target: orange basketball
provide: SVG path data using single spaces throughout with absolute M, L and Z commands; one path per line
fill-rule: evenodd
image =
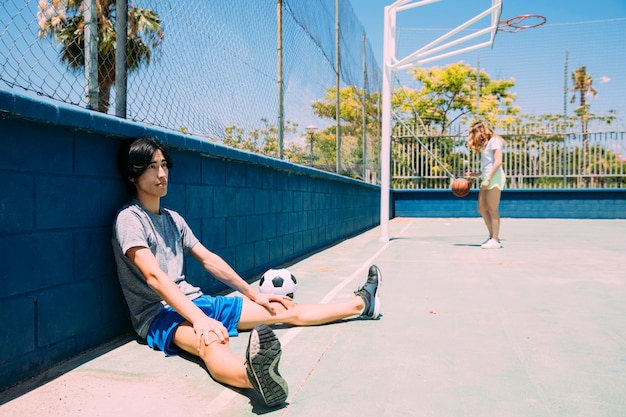
M 451 188 L 454 195 L 458 197 L 464 197 L 468 195 L 470 191 L 470 185 L 468 180 L 464 178 L 456 178 L 452 183 L 452 184 Z

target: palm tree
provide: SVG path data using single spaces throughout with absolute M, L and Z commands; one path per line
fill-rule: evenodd
M 70 69 L 77 72 L 84 70 L 85 60 L 84 12 L 82 0 L 40 0 L 39 5 L 38 18 L 40 38 L 50 37 L 62 46 L 60 53 L 60 60 L 67 64 Z M 109 107 L 111 89 L 115 82 L 115 53 L 116 37 L 114 20 L 116 0 L 96 0 L 98 36 L 98 75 L 99 97 L 96 110 L 106 113 Z M 136 70 L 144 64 L 149 65 L 153 49 L 159 45 L 164 37 L 160 19 L 157 13 L 151 10 L 129 6 L 128 15 L 127 46 L 127 68 L 129 72 Z
M 575 70 L 572 74 L 573 87 L 571 90 L 574 94 L 569 102 L 574 103 L 576 99 L 576 93 L 578 93 L 580 98 L 580 105 L 576 111 L 576 113 L 581 119 L 583 135 L 583 144 L 586 149 L 588 145 L 588 131 L 587 131 L 589 116 L 589 106 L 586 102 L 586 98 L 587 94 L 591 94 L 594 98 L 598 92 L 592 85 L 593 80 L 591 76 L 586 73 L 586 66 L 581 66 Z

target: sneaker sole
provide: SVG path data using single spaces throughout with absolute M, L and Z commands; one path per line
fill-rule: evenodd
M 265 325 L 257 325 L 251 334 L 250 340 L 246 354 L 246 358 L 251 369 L 250 376 L 255 379 L 252 382 L 258 389 L 268 407 L 272 407 L 281 404 L 286 400 L 288 393 L 288 387 L 286 382 L 280 375 L 278 371 L 278 366 L 282 352 L 280 343 L 269 326 Z
M 374 296 L 374 310 L 372 316 L 371 314 L 371 318 L 375 320 L 379 317 L 380 311 L 380 296 L 379 298 L 380 291 L 382 284 L 382 274 L 379 268 L 377 267 L 376 267 L 378 279 L 378 283 Z

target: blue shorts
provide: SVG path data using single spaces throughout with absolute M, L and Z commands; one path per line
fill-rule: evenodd
M 237 296 L 233 297 L 228 297 L 220 296 L 214 297 L 203 295 L 193 300 L 193 303 L 197 306 L 209 317 L 219 321 L 228 329 L 229 336 L 234 337 L 238 335 L 237 326 L 241 315 L 243 299 Z M 187 320 L 169 306 L 157 315 L 150 325 L 147 335 L 146 340 L 149 346 L 162 351 L 168 356 L 177 355 L 183 350 L 171 343 L 174 332 L 177 326 Z

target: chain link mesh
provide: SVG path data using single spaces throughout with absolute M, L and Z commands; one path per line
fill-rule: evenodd
M 129 1 L 129 33 L 126 118 L 222 142 L 235 129 L 257 135 L 278 125 L 277 0 L 190 1 L 184 2 L 148 0 Z M 87 106 L 84 67 L 83 2 L 74 0 L 10 0 L 0 3 L 0 88 L 22 89 L 26 94 L 35 94 L 79 106 Z M 312 102 L 324 99 L 328 89 L 336 84 L 335 53 L 335 0 L 283 0 L 283 76 L 285 140 L 305 142 L 307 137 L 304 127 L 315 125 L 319 133 L 332 127 L 336 121 L 315 116 Z M 115 40 L 115 0 L 97 0 L 99 41 L 100 48 L 98 81 L 100 102 L 92 107 L 111 114 L 115 114 L 115 65 L 113 56 Z M 347 1 L 341 1 L 339 12 L 342 87 L 353 85 L 362 91 L 364 76 L 362 50 L 364 30 Z M 366 47 L 366 92 L 377 93 L 380 87 L 380 70 L 368 41 Z M 371 165 L 376 166 L 374 155 L 369 158 Z
M 185 2 L 166 0 L 134 0 L 129 2 L 127 118 L 229 144 L 238 136 L 247 136 L 247 150 L 258 151 L 265 139 L 276 136 L 276 128 L 279 124 L 277 58 L 277 0 L 234 0 L 227 2 L 212 0 L 192 0 Z M 597 115 L 615 112 L 612 124 L 589 125 L 589 132 L 626 129 L 626 84 L 624 36 L 626 32 L 626 18 L 553 25 L 548 17 L 547 25 L 513 34 L 499 33 L 492 49 L 471 52 L 427 65 L 441 66 L 461 60 L 488 73 L 492 79 L 515 79 L 516 104 L 522 113 L 572 116 L 579 103 L 569 103 L 573 96 L 571 74 L 584 65 L 598 94 L 588 100 L 590 111 Z M 5 0 L 0 3 L 0 88 L 13 89 L 83 107 L 87 104 L 83 54 L 84 44 L 83 31 L 83 2 L 76 0 Z M 300 144 L 300 157 L 290 159 L 333 170 L 334 161 L 321 159 L 316 152 L 334 147 L 334 116 L 317 116 L 312 104 L 322 101 L 332 102 L 336 81 L 335 54 L 335 0 L 283 0 L 283 77 L 285 142 Z M 365 67 L 363 63 L 363 27 L 355 16 L 349 1 L 339 1 L 341 87 L 355 86 L 355 97 L 362 89 L 365 78 L 365 91 L 375 103 L 381 87 L 381 72 L 369 42 L 365 46 Z M 114 86 L 115 65 L 112 59 L 115 36 L 115 0 L 96 0 L 100 40 L 98 84 L 101 99 L 96 108 L 113 115 L 117 99 Z M 453 28 L 416 27 L 399 26 L 397 56 L 402 57 Z M 371 107 L 368 111 L 367 166 L 372 173 L 378 169 L 379 110 Z M 360 176 L 361 169 L 349 153 L 360 153 L 361 132 L 342 129 L 342 162 L 352 170 L 351 175 Z M 418 88 L 410 74 L 397 72 L 396 87 Z M 316 126 L 315 139 L 305 128 Z M 264 148 L 263 153 L 276 157 L 276 152 Z
M 511 91 L 516 94 L 515 104 L 520 113 L 538 116 L 549 114 L 572 117 L 580 103 L 573 89 L 572 73 L 584 66 L 588 75 L 592 78 L 596 95 L 586 94 L 590 113 L 599 116 L 615 113 L 614 123 L 593 123 L 588 127 L 593 131 L 626 131 L 626 72 L 622 69 L 626 63 L 626 50 L 624 42 L 626 34 L 626 17 L 603 20 L 555 24 L 551 24 L 549 16 L 546 25 L 513 33 L 499 32 L 491 48 L 477 50 L 428 63 L 426 67 L 441 67 L 461 61 L 488 74 L 494 80 L 514 80 L 515 84 Z M 402 58 L 451 30 L 455 27 L 442 28 L 403 26 L 398 28 L 397 57 Z M 402 86 L 418 89 L 419 85 L 406 70 L 396 73 L 396 87 Z M 466 35 L 476 29 L 467 29 L 458 36 Z

